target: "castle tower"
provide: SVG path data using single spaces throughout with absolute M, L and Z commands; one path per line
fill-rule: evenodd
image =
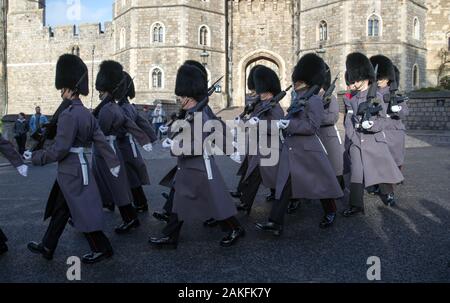
M 169 0 L 142 0 L 138 1 L 126 0 L 119 0 L 114 2 L 114 56 L 135 79 L 136 91 L 136 103 L 145 104 L 152 104 L 153 100 L 175 100 L 174 88 L 177 69 L 185 60 L 190 59 L 201 61 L 203 52 L 208 56 L 204 57 L 210 80 L 214 80 L 225 74 L 225 1 Z M 210 102 L 214 108 L 224 108 L 226 101 L 224 88 L 222 94 L 214 94 Z M 224 87 L 225 81 L 221 81 Z

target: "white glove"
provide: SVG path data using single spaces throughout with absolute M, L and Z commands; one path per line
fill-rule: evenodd
M 240 164 L 242 163 L 240 154 L 238 153 L 240 152 L 235 151 L 237 152 L 232 153 L 230 156 L 231 159 L 235 162 Z
M 367 130 L 368 129 L 372 128 L 374 124 L 374 122 L 372 121 L 365 121 L 362 123 L 362 127 Z
M 25 160 L 31 160 L 32 156 L 32 152 L 28 150 L 24 152 L 23 156 Z
M 119 175 L 120 169 L 120 165 L 116 167 L 110 169 L 111 174 L 115 177 L 117 178 Z
M 280 129 L 285 129 L 289 126 L 290 122 L 290 120 L 282 120 L 284 119 L 280 120 L 277 123 L 277 127 Z
M 258 125 L 258 124 L 260 120 L 260 119 L 256 117 L 252 117 L 249 121 L 249 122 L 251 126 L 255 126 Z
M 172 148 L 172 147 L 174 143 L 174 141 L 172 139 L 168 138 L 166 138 L 162 143 L 162 147 L 165 148 Z
M 391 106 L 391 111 L 394 113 L 399 113 L 397 112 L 401 111 L 402 107 L 398 105 L 393 105 L 395 106 Z
M 27 177 L 28 171 L 28 166 L 26 165 L 22 165 L 18 167 L 17 168 L 17 169 L 20 175 L 25 176 L 23 177 Z
M 167 132 L 169 128 L 170 127 L 164 126 L 166 125 L 161 125 L 159 128 L 160 132 L 164 134 L 167 133 Z
M 230 131 L 231 135 L 234 137 L 236 137 L 237 133 L 237 132 L 236 128 L 232 128 Z
M 234 123 L 236 126 L 239 125 L 240 121 L 241 123 L 241 120 L 239 116 L 234 119 Z
M 151 152 L 152 150 L 152 145 L 153 144 L 149 143 L 145 145 L 144 144 L 143 149 L 147 152 Z

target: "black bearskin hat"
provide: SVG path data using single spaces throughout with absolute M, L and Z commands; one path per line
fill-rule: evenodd
M 254 74 L 254 71 L 262 65 L 255 65 L 250 69 L 249 74 L 247 80 L 247 86 L 248 90 L 250 90 L 254 91 L 255 89 L 255 83 L 253 78 Z
M 87 67 L 83 61 L 77 56 L 70 54 L 65 54 L 60 56 L 57 62 L 56 69 L 55 81 L 55 85 L 56 89 L 68 88 L 74 90 L 78 83 L 78 93 L 85 96 L 89 94 L 89 84 L 88 71 Z
M 386 79 L 390 81 L 394 81 L 395 79 L 395 72 L 393 64 L 391 60 L 387 57 L 383 55 L 377 55 L 371 57 L 370 60 L 374 68 L 377 64 L 378 65 L 377 78 L 379 80 Z
M 294 69 L 292 76 L 292 82 L 302 81 L 303 82 L 310 86 L 318 85 L 320 87 L 324 84 L 325 80 L 325 69 L 326 71 L 325 63 L 322 58 L 313 53 L 309 53 L 301 57 Z
M 114 98 L 120 98 L 122 93 L 123 98 L 122 86 L 125 81 L 121 81 L 124 79 L 123 68 L 121 64 L 115 61 L 108 60 L 102 62 L 97 76 L 95 85 L 97 90 L 100 91 L 107 92 L 113 95 Z
M 322 86 L 322 87 L 326 92 L 331 85 L 331 71 L 328 65 L 325 62 L 325 67 L 324 82 Z
M 375 79 L 374 67 L 372 65 L 369 59 L 363 54 L 358 52 L 355 52 L 348 55 L 346 61 L 346 68 L 348 75 L 348 82 L 353 83 L 359 81 L 368 80 L 372 83 Z
M 345 71 L 345 76 L 344 74 L 345 81 L 347 86 L 349 86 L 353 83 L 350 83 L 348 76 L 348 73 L 349 72 Z
M 207 82 L 208 80 L 208 74 L 206 69 L 204 65 L 197 61 L 193 60 L 187 60 L 183 63 L 186 65 L 191 65 L 197 67 L 203 73 L 206 80 Z
M 275 96 L 281 92 L 281 88 L 280 81 L 276 73 L 271 69 L 262 65 L 255 69 L 253 75 L 253 79 L 255 86 L 256 93 L 259 94 L 269 92 Z
M 122 96 L 127 97 L 130 99 L 134 99 L 135 97 L 135 87 L 134 82 L 130 75 L 126 72 L 124 70 L 123 74 L 125 78 L 125 79 L 123 82 L 123 86 L 124 90 L 122 92 Z
M 198 101 L 201 101 L 202 98 L 208 94 L 207 82 L 204 73 L 200 69 L 193 65 L 183 64 L 178 70 L 176 79 L 175 90 L 175 94 L 178 96 L 185 96 L 193 98 Z

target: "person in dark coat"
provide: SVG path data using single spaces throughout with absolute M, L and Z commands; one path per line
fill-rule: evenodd
M 16 141 L 18 147 L 18 151 L 21 156 L 25 152 L 27 139 L 27 134 L 29 130 L 29 125 L 25 117 L 25 113 L 19 113 L 17 120 L 15 121 L 14 128 L 14 137 Z
M 143 147 L 147 151 L 152 151 L 151 139 L 136 125 L 136 123 L 127 117 L 116 101 L 122 98 L 126 95 L 125 86 L 126 79 L 123 73 L 123 68 L 120 63 L 113 61 L 103 61 L 97 76 L 96 83 L 96 88 L 99 92 L 102 100 L 100 108 L 98 111 L 98 121 L 100 128 L 106 136 L 108 142 L 120 161 L 121 165 L 124 169 L 120 170 L 118 178 L 113 178 L 108 172 L 108 164 L 106 159 L 95 148 L 93 160 L 94 175 L 97 181 L 101 195 L 105 204 L 112 203 L 118 207 L 123 221 L 119 226 L 114 229 L 116 233 L 121 234 L 129 232 L 133 229 L 137 228 L 140 224 L 137 213 L 132 204 L 133 198 L 130 189 L 130 184 L 128 179 L 125 161 L 123 154 L 117 141 L 128 140 L 127 134 L 131 134 Z M 112 201 L 105 203 L 105 199 L 112 199 Z
M 324 114 L 323 100 L 320 96 L 313 94 L 306 102 L 304 109 L 292 115 L 290 119 L 281 119 L 277 124 L 278 128 L 283 131 L 284 141 L 281 152 L 276 185 L 276 200 L 273 205 L 268 221 L 263 223 L 256 223 L 256 227 L 260 230 L 269 232 L 279 237 L 282 233 L 284 224 L 284 217 L 291 198 L 300 199 L 320 200 L 324 211 L 324 216 L 320 224 L 321 229 L 332 225 L 336 216 L 336 207 L 335 200 L 342 197 L 343 193 L 336 178 L 335 172 L 327 156 L 327 152 L 317 134 L 322 123 Z M 321 58 L 314 54 L 306 54 L 298 62 L 292 75 L 292 80 L 296 94 L 293 104 L 303 96 L 316 85 L 318 91 L 325 81 L 325 64 Z
M 60 89 L 62 98 L 71 101 L 71 105 L 59 115 L 55 140 L 49 148 L 33 152 L 27 151 L 24 155 L 27 159 L 31 159 L 34 165 L 42 166 L 58 161 L 57 174 L 57 179 L 51 193 L 57 197 L 50 198 L 46 210 L 45 219 L 52 217 L 47 230 L 41 242 L 29 242 L 28 247 L 31 252 L 41 254 L 44 258 L 51 260 L 60 237 L 70 217 L 75 228 L 86 236 L 92 252 L 83 256 L 82 261 L 86 263 L 95 263 L 112 256 L 113 251 L 109 241 L 103 231 L 104 225 L 101 198 L 86 155 L 92 145 L 107 160 L 108 172 L 111 176 L 116 175 L 120 169 L 120 162 L 107 142 L 97 122 L 88 109 L 84 107 L 79 95 L 89 95 L 87 67 L 81 59 L 74 55 L 67 54 L 61 56 L 57 62 L 55 86 Z
M 15 150 L 13 145 L 8 140 L 4 139 L 0 132 L 0 153 L 18 170 L 19 174 L 25 177 L 27 176 L 28 168 L 24 163 L 20 154 Z M 6 243 L 8 239 L 0 227 L 0 256 L 8 251 L 8 247 Z
M 362 54 L 357 52 L 352 53 L 347 56 L 346 64 L 349 82 L 353 84 L 358 93 L 347 104 L 347 113 L 345 121 L 345 127 L 346 135 L 349 139 L 348 151 L 350 156 L 351 167 L 350 194 L 349 208 L 343 212 L 344 217 L 349 217 L 364 212 L 364 188 L 369 187 L 373 185 L 380 184 L 380 192 L 383 202 L 388 205 L 393 205 L 394 201 L 392 184 L 398 183 L 402 181 L 403 177 L 389 151 L 386 138 L 384 131 L 386 120 L 386 116 L 383 110 L 379 111 L 370 118 L 370 120 L 363 121 L 363 109 L 372 106 L 367 99 L 370 85 L 375 81 L 375 77 L 374 68 L 368 58 Z M 378 92 L 376 95 L 375 105 L 383 104 L 382 97 Z
M 171 147 L 172 154 L 177 156 L 177 168 L 173 183 L 173 206 L 170 218 L 160 237 L 150 237 L 149 242 L 152 246 L 177 248 L 179 235 L 184 221 L 190 221 L 195 219 L 206 220 L 210 218 L 217 220 L 227 234 L 220 242 L 220 246 L 231 246 L 246 233 L 235 217 L 236 210 L 223 178 L 218 169 L 213 156 L 209 155 L 210 142 L 204 141 L 210 134 L 206 132 L 196 133 L 196 129 L 203 129 L 203 125 L 211 118 L 207 109 L 204 107 L 193 113 L 194 118 L 186 121 L 190 127 L 183 127 L 181 133 L 173 134 L 174 139 L 167 138 L 163 143 L 163 147 Z M 207 82 L 201 70 L 193 65 L 184 64 L 179 69 L 177 73 L 175 92 L 181 103 L 184 110 L 189 111 L 194 111 L 199 102 L 207 99 Z M 174 146 L 181 146 L 182 152 Z M 194 125 L 199 122 L 202 125 Z
M 276 187 L 278 164 L 272 165 L 262 165 L 263 159 L 270 158 L 273 153 L 279 153 L 281 143 L 279 137 L 278 132 L 273 133 L 271 127 L 272 121 L 278 120 L 282 118 L 284 113 L 279 103 L 276 104 L 271 108 L 259 116 L 259 111 L 268 105 L 274 96 L 281 92 L 281 88 L 279 79 L 275 72 L 266 66 L 260 66 L 254 70 L 253 77 L 256 92 L 259 96 L 260 102 L 257 103 L 253 112 L 250 116 L 249 123 L 254 125 L 254 130 L 249 129 L 249 137 L 252 133 L 257 134 L 257 139 L 255 143 L 257 147 L 254 153 L 249 150 L 248 161 L 248 166 L 243 178 L 242 191 L 242 195 L 240 198 L 240 204 L 236 207 L 241 211 L 250 212 L 261 183 L 267 188 L 271 189 Z M 270 155 L 262 155 L 260 143 L 266 141 L 267 147 L 270 151 Z M 262 127 L 260 123 L 261 119 L 266 122 L 266 127 Z M 276 142 L 276 146 L 272 146 L 272 142 Z M 249 140 L 249 148 L 251 143 Z
M 133 198 L 135 209 L 139 212 L 148 212 L 148 201 L 143 189 L 143 185 L 150 185 L 150 180 L 145 162 L 140 153 L 134 138 L 130 133 L 127 133 L 125 137 L 118 138 L 117 142 L 123 156 L 125 164 L 125 167 Z M 157 135 L 148 120 L 140 116 L 136 108 L 130 104 L 129 99 L 133 99 L 135 96 L 135 90 L 133 80 L 128 73 L 124 72 L 125 82 L 124 82 L 126 94 L 118 103 L 125 115 L 137 125 L 150 139 L 153 144 L 157 139 Z

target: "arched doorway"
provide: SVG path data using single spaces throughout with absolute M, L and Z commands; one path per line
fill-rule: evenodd
M 247 92 L 247 78 L 250 71 L 252 67 L 259 64 L 264 65 L 274 70 L 278 75 L 280 79 L 282 87 L 285 85 L 285 71 L 286 71 L 284 59 L 276 53 L 266 50 L 257 50 L 250 53 L 241 60 L 240 61 L 238 67 L 238 84 L 235 88 L 235 105 L 244 106 L 245 100 L 245 95 Z

